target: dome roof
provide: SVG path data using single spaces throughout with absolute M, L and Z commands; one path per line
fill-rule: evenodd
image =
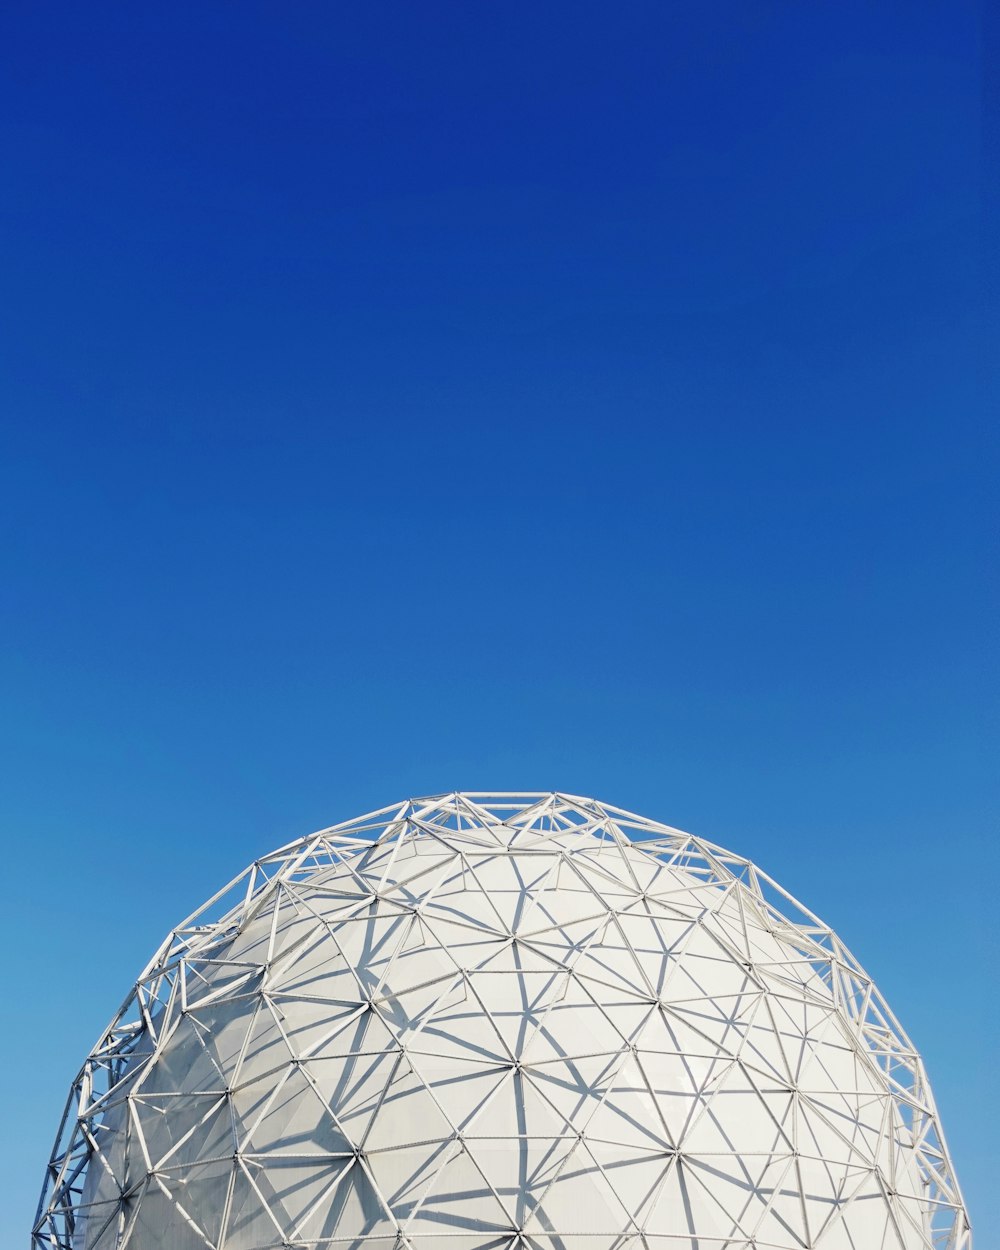
M 736 1250 L 751 1247 L 839 1250 L 969 1250 L 967 1222 L 920 1059 L 864 972 L 835 936 L 749 862 L 689 835 L 590 800 L 563 795 L 451 795 L 405 803 L 320 832 L 258 861 L 168 937 L 75 1081 L 42 1194 L 34 1245 L 65 1250 L 247 1250 L 266 1247 L 400 1247 L 466 1250 Z

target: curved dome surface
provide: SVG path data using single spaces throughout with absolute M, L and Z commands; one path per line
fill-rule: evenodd
M 832 933 L 748 861 L 679 831 L 587 799 L 558 795 L 452 795 L 408 802 L 314 834 L 255 863 L 166 939 L 75 1081 L 45 1182 L 34 1235 L 35 1250 L 248 1250 L 267 1247 L 400 1247 L 469 1250 L 803 1250 L 969 1250 L 968 1224 L 920 1059 L 863 970 Z

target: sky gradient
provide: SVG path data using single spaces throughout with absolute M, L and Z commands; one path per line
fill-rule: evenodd
M 407 796 L 456 789 L 557 789 L 594 796 L 703 835 L 754 859 L 837 930 L 878 982 L 925 1057 L 981 1246 L 999 1226 L 995 1008 L 982 986 L 996 983 L 996 655 L 990 631 L 997 456 L 986 377 L 982 32 L 970 3 L 845 4 L 320 5 L 6 6 L 0 21 L 4 292 L 0 363 L 2 822 L 5 864 L 7 1126 L 0 1147 L 0 1239 L 24 1246 L 67 1085 L 163 934 L 254 857 L 296 836 Z

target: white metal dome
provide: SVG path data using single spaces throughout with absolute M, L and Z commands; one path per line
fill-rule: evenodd
M 255 863 L 167 938 L 75 1081 L 45 1182 L 34 1235 L 35 1250 L 244 1250 L 269 1247 L 392 1247 L 516 1250 L 765 1250 L 970 1250 L 970 1233 L 920 1059 L 863 970 L 832 933 L 749 862 L 684 833 L 586 799 L 556 795 L 453 795 L 405 803 L 314 834 Z

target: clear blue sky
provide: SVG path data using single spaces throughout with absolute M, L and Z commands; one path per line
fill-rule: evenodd
M 836 928 L 876 977 L 926 1058 L 983 1249 L 1000 1224 L 996 1130 L 996 989 L 995 666 L 987 623 L 996 446 L 989 439 L 982 270 L 981 35 L 970 3 L 278 4 L 45 5 L 14 0 L 0 16 L 3 279 L 0 553 L 5 967 L 1 1239 L 23 1246 L 66 1086 L 162 934 L 247 861 L 287 839 L 408 795 L 454 789 L 562 789 L 597 796 L 710 837 L 754 858 Z

